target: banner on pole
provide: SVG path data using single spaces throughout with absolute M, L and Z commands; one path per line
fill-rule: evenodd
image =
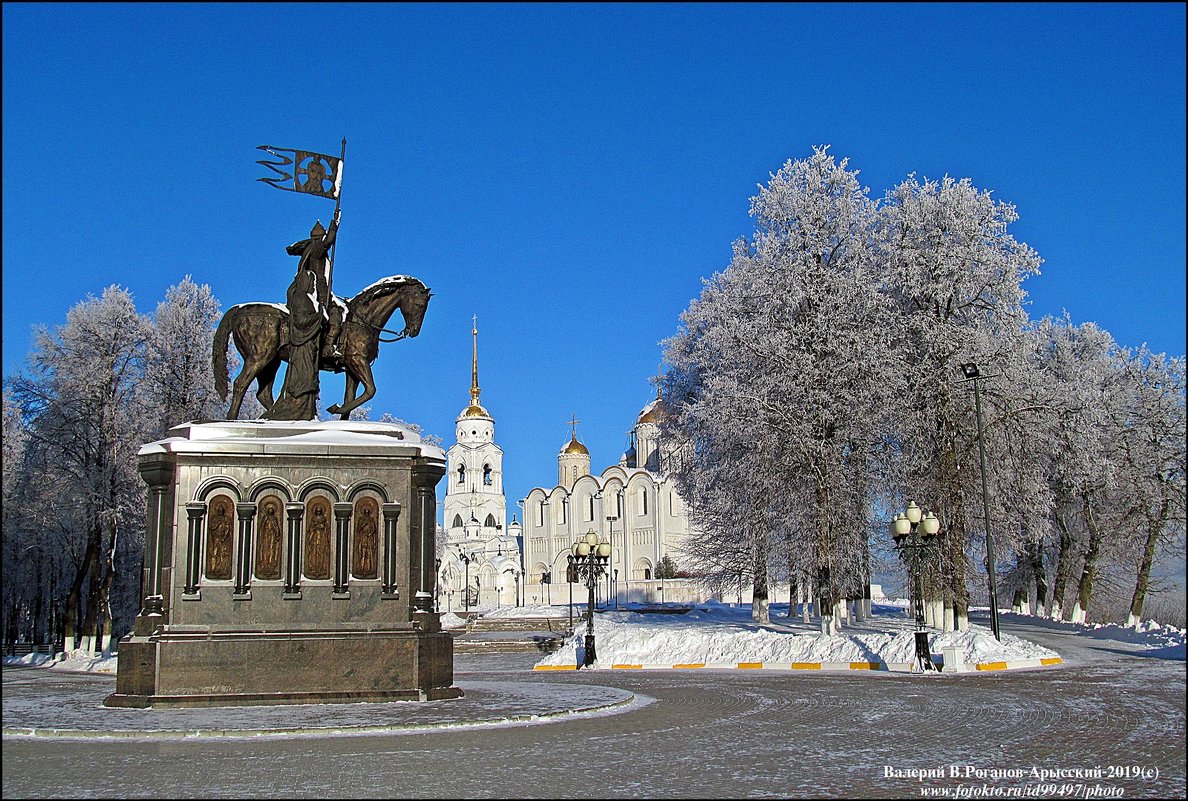
M 257 149 L 263 150 L 275 157 L 277 161 L 261 160 L 256 161 L 277 174 L 257 179 L 279 189 L 314 195 L 337 200 L 340 196 L 342 181 L 343 162 L 340 158 L 314 152 L 261 145 Z

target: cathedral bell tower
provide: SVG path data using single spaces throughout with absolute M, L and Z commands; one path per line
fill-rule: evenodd
M 469 551 L 479 549 L 482 543 L 506 532 L 506 501 L 502 484 L 502 450 L 494 441 L 494 418 L 481 404 L 477 360 L 477 318 L 472 325 L 472 379 L 469 402 L 456 419 L 456 444 L 447 451 L 447 490 L 444 505 L 444 521 L 447 534 L 447 546 L 462 545 Z

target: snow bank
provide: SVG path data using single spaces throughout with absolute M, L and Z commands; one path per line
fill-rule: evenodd
M 1188 630 L 1158 623 L 1154 621 L 1142 621 L 1133 626 L 1110 623 L 1078 623 L 1004 612 L 999 615 L 1005 619 L 1014 618 L 1047 628 L 1075 633 L 1080 636 L 1124 642 L 1142 646 L 1150 651 L 1159 651 L 1158 657 L 1185 660 L 1185 643 Z
M 482 612 L 482 618 L 511 618 L 534 617 L 568 618 L 569 611 L 566 606 L 561 606 L 538 604 L 539 605 L 507 606 Z M 574 605 L 575 614 L 579 614 L 579 605 Z M 584 604 L 580 608 L 584 611 Z
M 76 649 L 68 654 L 60 652 L 56 654 L 35 653 L 17 657 L 4 657 L 3 665 L 19 665 L 43 667 L 59 670 L 116 674 L 118 658 L 116 654 L 94 654 Z
M 759 626 L 750 621 L 749 610 L 717 604 L 701 604 L 685 615 L 647 615 L 628 612 L 606 612 L 595 617 L 595 628 L 598 658 L 594 666 L 608 668 L 615 664 L 648 665 L 768 663 L 774 664 L 835 662 L 910 663 L 915 659 L 914 631 L 909 622 L 897 617 L 853 627 L 852 632 L 831 638 L 809 630 L 793 631 L 790 625 Z M 987 630 L 977 626 L 963 632 L 929 632 L 930 651 L 938 656 L 945 647 L 956 647 L 967 664 L 1059 658 L 1056 652 L 1004 632 L 1001 643 Z M 572 665 L 585 633 L 585 626 L 579 628 L 563 649 L 540 660 L 538 666 Z
M 466 619 L 460 616 L 448 612 L 440 614 L 440 621 L 443 629 L 447 629 L 464 628 L 467 622 Z

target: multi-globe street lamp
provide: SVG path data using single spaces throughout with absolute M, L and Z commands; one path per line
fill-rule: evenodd
M 595 589 L 600 578 L 607 570 L 611 554 L 611 545 L 609 541 L 602 541 L 593 529 L 573 543 L 570 563 L 574 572 L 584 582 L 588 589 L 588 625 L 585 637 L 585 646 L 583 666 L 591 666 L 596 660 L 594 625 Z
M 942 535 L 939 534 L 940 522 L 930 511 L 925 515 L 915 501 L 911 501 L 904 513 L 897 514 L 892 521 L 892 536 L 897 552 L 908 568 L 912 591 L 912 603 L 915 616 L 915 651 L 922 670 L 936 669 L 932 663 L 924 612 L 923 569 L 926 561 L 932 552 L 938 549 Z

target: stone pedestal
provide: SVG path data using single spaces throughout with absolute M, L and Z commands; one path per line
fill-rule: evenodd
M 170 429 L 170 437 L 140 449 L 140 471 L 149 487 L 143 581 L 144 605 L 131 634 L 120 642 L 116 692 L 104 701 L 107 706 L 193 706 L 458 698 L 462 691 L 452 686 L 453 638 L 442 632 L 431 602 L 434 594 L 435 486 L 444 473 L 444 453 L 398 425 L 366 422 L 231 421 L 187 424 Z

